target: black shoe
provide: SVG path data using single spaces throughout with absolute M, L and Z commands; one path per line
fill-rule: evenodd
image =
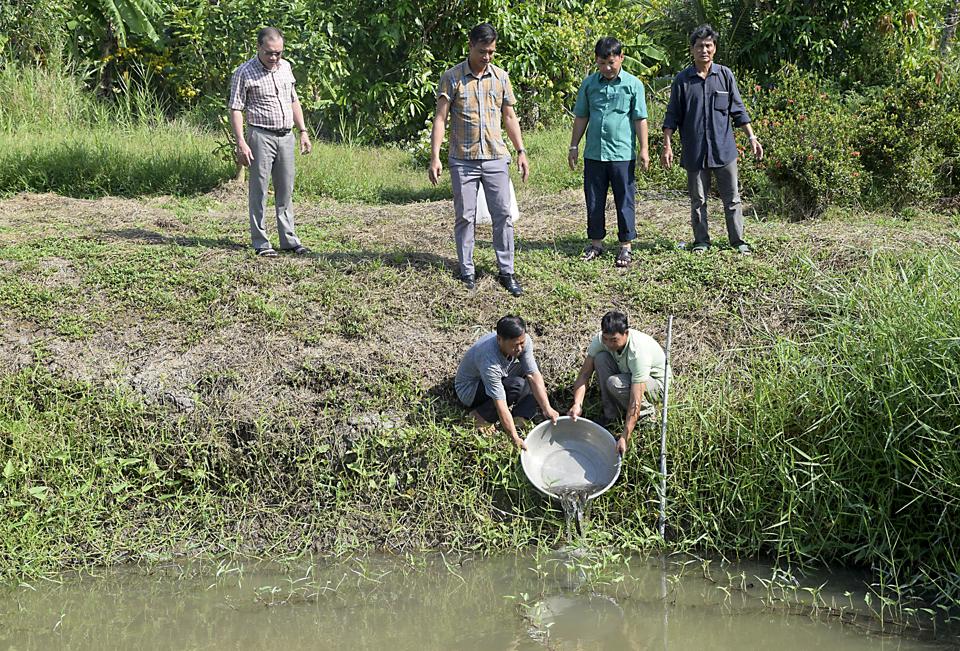
M 474 274 L 464 274 L 460 276 L 460 280 L 466 288 L 466 289 L 471 290 L 475 289 L 476 283 Z
M 523 293 L 523 289 L 513 274 L 499 274 L 498 278 L 499 282 L 509 293 L 515 297 L 519 297 Z

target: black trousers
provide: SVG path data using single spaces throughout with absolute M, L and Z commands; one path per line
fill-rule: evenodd
M 511 376 L 503 378 L 502 382 L 506 393 L 506 401 L 511 414 L 516 418 L 532 419 L 537 410 L 537 405 L 529 384 L 526 378 Z M 492 423 L 498 422 L 499 418 L 494 400 L 489 397 L 482 382 L 478 386 L 475 398 L 468 408 L 473 409 L 486 421 Z

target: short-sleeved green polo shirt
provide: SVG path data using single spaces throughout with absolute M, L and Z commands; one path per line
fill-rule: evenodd
M 631 384 L 637 384 L 644 382 L 647 377 L 662 381 L 665 373 L 665 353 L 657 341 L 645 333 L 631 328 L 628 331 L 628 340 L 623 350 L 619 352 L 607 348 L 602 341 L 602 333 L 595 334 L 588 348 L 587 355 L 592 358 L 601 352 L 606 351 L 612 355 L 620 372 L 631 374 Z
M 644 85 L 638 78 L 622 69 L 617 77 L 608 81 L 598 72 L 590 75 L 581 83 L 574 110 L 575 116 L 589 119 L 584 157 L 600 161 L 627 161 L 636 159 L 634 121 L 647 118 Z

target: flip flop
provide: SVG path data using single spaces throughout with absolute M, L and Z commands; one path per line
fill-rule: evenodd
M 259 257 L 269 258 L 273 258 L 278 257 L 277 253 L 274 249 L 270 248 L 263 248 L 255 251 L 255 255 Z
M 625 268 L 630 266 L 632 257 L 631 250 L 625 247 L 621 247 L 617 255 L 615 262 L 615 266 L 621 268 Z

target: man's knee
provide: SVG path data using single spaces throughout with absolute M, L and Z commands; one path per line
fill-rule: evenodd
M 529 385 L 527 379 L 523 377 L 511 376 L 503 379 L 502 382 L 507 398 L 508 404 L 512 404 L 525 396 L 529 391 Z
M 608 377 L 607 376 L 605 384 L 608 391 L 613 392 L 617 392 L 622 388 L 619 379 L 616 375 L 612 375 Z

